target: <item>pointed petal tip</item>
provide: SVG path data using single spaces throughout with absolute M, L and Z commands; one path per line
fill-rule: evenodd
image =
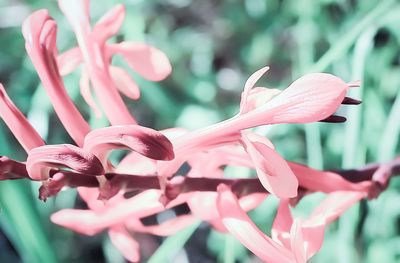
M 97 214 L 90 210 L 66 209 L 64 209 L 54 213 L 50 216 L 50 220 L 54 223 L 61 226 L 80 233 L 91 236 L 103 230 L 103 226 L 97 226 L 96 222 L 100 221 L 99 217 Z
M 172 67 L 170 62 L 168 58 L 165 53 L 158 49 L 143 43 L 133 42 L 129 41 L 125 41 L 117 44 L 111 44 L 107 45 L 107 52 L 110 57 L 116 54 L 121 55 L 127 62 L 130 67 L 140 75 L 145 78 L 151 81 L 160 81 L 164 79 L 169 76 L 172 71 Z
M 245 113 L 247 107 L 248 101 L 247 101 L 251 91 L 257 82 L 269 69 L 269 68 L 270 67 L 266 66 L 262 68 L 253 73 L 247 80 L 244 86 L 244 89 L 241 95 L 240 109 L 240 113 Z
M 118 31 L 122 25 L 125 18 L 126 10 L 124 4 L 118 4 L 112 8 L 98 20 L 94 27 L 93 26 L 92 35 L 102 44 L 118 32 Z
M 362 83 L 362 81 L 360 80 L 355 80 L 357 81 L 352 81 L 347 83 L 347 84 L 349 88 L 360 87 Z
M 261 183 L 265 189 L 279 198 L 292 198 L 297 196 L 298 182 L 296 177 L 286 161 L 282 156 L 266 144 L 260 141 L 252 141 L 253 137 L 248 137 L 246 133 L 242 133 L 242 139 L 245 146 L 245 151 L 249 154 L 256 169 L 257 175 Z
M 133 237 L 125 227 L 126 226 L 120 225 L 119 225 L 112 227 L 109 231 L 109 236 L 112 242 L 115 246 L 123 255 L 128 261 L 133 262 L 139 262 L 140 260 L 140 255 L 139 244 Z
M 126 70 L 120 67 L 116 66 L 110 66 L 109 68 L 110 74 L 118 90 L 128 97 L 134 100 L 136 100 L 140 98 L 140 90 L 137 84 Z
M 27 47 L 34 45 L 34 38 L 39 38 L 40 43 L 44 43 L 46 39 L 50 39 L 48 37 L 55 38 L 54 33 L 54 28 L 56 28 L 56 23 L 50 16 L 48 10 L 44 9 L 36 11 L 27 17 L 24 21 L 22 27 L 22 32 L 26 42 Z M 56 41 L 53 39 L 52 42 Z

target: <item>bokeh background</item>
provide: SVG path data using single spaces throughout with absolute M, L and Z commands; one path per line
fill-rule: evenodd
M 361 88 L 351 89 L 350 96 L 364 100 L 361 106 L 341 107 L 339 111 L 349 120 L 343 124 L 311 124 L 305 125 L 283 124 L 258 128 L 257 132 L 268 136 L 276 146 L 278 152 L 288 160 L 299 162 L 321 169 L 358 168 L 366 163 L 388 161 L 399 153 L 400 111 L 400 2 L 392 0 L 300 0 L 296 1 L 262 0 L 158 0 L 91 0 L 91 11 L 93 22 L 116 3 L 126 4 L 127 16 L 119 35 L 111 41 L 134 40 L 148 43 L 164 51 L 170 59 L 173 67 L 172 75 L 162 82 L 150 82 L 130 71 L 141 88 L 142 96 L 139 101 L 126 101 L 136 119 L 143 125 L 159 129 L 178 126 L 194 129 L 228 118 L 237 112 L 241 92 L 248 75 L 268 64 L 271 69 L 258 85 L 283 89 L 303 74 L 311 72 L 329 72 L 347 81 L 363 80 Z M 76 234 L 51 223 L 48 216 L 53 212 L 64 208 L 83 207 L 74 190 L 65 191 L 44 203 L 37 200 L 39 184 L 22 181 L 0 182 L 0 262 L 125 262 L 104 233 L 91 237 Z M 13 100 L 49 144 L 73 143 L 56 116 L 25 50 L 20 26 L 29 13 L 45 7 L 59 24 L 58 45 L 61 52 L 77 45 L 73 33 L 54 0 L 0 0 L 0 80 Z M 360 202 L 328 227 L 322 249 L 312 258 L 311 262 L 400 262 L 400 180 L 395 178 L 388 189 L 376 200 Z M 204 223 L 192 227 L 168 239 L 142 235 L 135 236 L 141 241 L 144 262 L 162 245 L 150 262 L 260 262 L 256 258 L 231 237 L 218 233 Z M 104 119 L 96 119 L 79 94 L 80 68 L 75 73 L 64 78 L 69 93 L 94 128 L 108 125 Z M 25 160 L 26 154 L 2 121 L 0 121 L 0 154 L 19 160 Z M 270 198 L 250 214 L 260 228 L 269 233 L 278 200 Z M 294 211 L 297 216 L 306 216 L 322 198 L 323 194 L 315 194 L 305 198 Z M 228 167 L 225 172 L 229 176 L 254 176 L 245 169 L 233 169 Z M 113 63 L 126 66 L 122 59 L 114 59 Z

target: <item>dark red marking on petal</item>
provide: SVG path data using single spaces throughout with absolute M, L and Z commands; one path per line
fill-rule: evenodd
M 332 115 L 330 116 L 329 117 L 319 121 L 319 122 L 334 123 L 344 123 L 346 120 L 346 118 L 342 116 Z
M 342 102 L 342 104 L 347 105 L 358 105 L 362 103 L 362 101 L 360 100 L 354 99 L 349 97 L 345 97 Z

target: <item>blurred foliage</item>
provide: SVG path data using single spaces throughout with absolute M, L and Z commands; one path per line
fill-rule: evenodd
M 171 60 L 174 73 L 164 81 L 153 84 L 130 71 L 141 87 L 142 97 L 139 101 L 125 101 L 141 125 L 162 129 L 178 125 L 192 129 L 204 126 L 224 119 L 236 113 L 245 79 L 253 72 L 265 65 L 272 67 L 258 85 L 279 88 L 284 88 L 301 75 L 313 71 L 322 71 L 334 74 L 347 81 L 360 79 L 364 82 L 361 88 L 351 90 L 350 95 L 364 101 L 360 107 L 341 107 L 340 112 L 349 119 L 345 124 L 316 124 L 306 125 L 284 124 L 257 128 L 258 132 L 268 136 L 276 146 L 278 152 L 288 160 L 306 163 L 313 167 L 326 169 L 358 167 L 368 162 L 387 161 L 399 153 L 400 111 L 400 3 L 388 0 L 301 0 L 297 1 L 259 0 L 202 0 L 110 0 L 106 1 L 92 0 L 91 11 L 94 22 L 109 8 L 121 1 L 127 7 L 127 18 L 115 41 L 128 40 L 146 42 L 164 51 Z M 88 237 L 76 234 L 50 223 L 49 216 L 54 210 L 80 205 L 73 190 L 66 191 L 44 204 L 37 200 L 38 185 L 25 182 L 0 182 L 0 199 L 2 210 L 0 216 L 0 262 L 123 262 L 105 236 Z M 40 8 L 47 8 L 59 24 L 58 46 L 61 52 L 76 45 L 72 31 L 53 0 L 1 0 L 0 5 L 0 80 L 5 86 L 10 96 L 49 144 L 72 142 L 56 116 L 25 51 L 20 26 L 29 13 Z M 323 247 L 311 262 L 400 262 L 400 183 L 398 178 L 391 181 L 390 188 L 376 200 L 364 201 L 354 206 L 327 229 Z M 185 246 L 186 254 L 178 253 L 174 262 L 189 260 L 193 262 L 255 262 L 253 256 L 233 239 L 201 225 L 194 233 Z M 107 126 L 105 119 L 96 119 L 80 97 L 78 86 L 79 70 L 65 78 L 67 90 L 93 127 Z M 0 153 L 22 161 L 27 156 L 4 124 L 0 123 Z M 269 200 L 250 214 L 263 231 L 270 229 L 278 200 Z M 316 194 L 305 198 L 294 212 L 305 217 L 324 195 Z M 193 231 L 189 228 L 184 235 L 173 240 L 187 240 Z M 123 61 L 117 58 L 112 62 L 124 65 Z M 154 250 L 142 253 L 148 258 Z M 168 251 L 180 250 L 175 247 Z

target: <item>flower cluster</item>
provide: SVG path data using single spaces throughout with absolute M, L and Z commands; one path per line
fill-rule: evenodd
M 171 235 L 200 219 L 207 222 L 218 231 L 230 233 L 258 257 L 267 262 L 305 262 L 319 250 L 322 244 L 325 227 L 353 204 L 365 197 L 375 197 L 387 187 L 392 167 L 376 169 L 360 180 L 355 176 L 315 170 L 300 164 L 287 161 L 275 151 L 274 145 L 265 137 L 250 131 L 249 128 L 280 123 L 343 122 L 344 118 L 333 114 L 341 104 L 357 104 L 361 102 L 345 96 L 347 89 L 359 86 L 359 82 L 347 83 L 335 76 L 324 73 L 308 74 L 296 80 L 283 91 L 256 86 L 256 82 L 268 71 L 268 66 L 258 70 L 247 80 L 242 95 L 238 114 L 222 122 L 194 131 L 176 128 L 159 131 L 139 125 L 128 111 L 119 92 L 133 99 L 140 98 L 140 91 L 136 83 L 124 69 L 111 65 L 112 55 L 121 55 L 138 74 L 151 81 L 160 81 L 170 74 L 171 66 L 167 57 L 159 49 L 140 43 L 133 42 L 111 43 L 105 42 L 118 31 L 124 19 L 125 10 L 123 5 L 118 5 L 109 11 L 92 27 L 89 16 L 89 0 L 59 0 L 59 5 L 74 30 L 79 45 L 59 55 L 56 44 L 57 25 L 46 10 L 38 10 L 26 19 L 23 28 L 27 51 L 49 96 L 58 117 L 76 144 L 47 145 L 7 95 L 4 87 L 0 85 L 0 115 L 29 155 L 25 164 L 4 157 L 0 158 L 0 180 L 21 179 L 25 178 L 42 182 L 39 198 L 45 200 L 65 188 L 77 187 L 79 195 L 88 204 L 88 210 L 64 209 L 52 215 L 51 220 L 57 224 L 83 234 L 92 235 L 107 230 L 113 243 L 129 261 L 136 262 L 140 260 L 139 245 L 131 233 L 140 232 L 163 236 Z M 82 116 L 66 92 L 62 78 L 76 69 L 82 63 L 80 86 L 82 96 L 98 117 L 105 114 L 112 126 L 93 130 Z M 256 207 L 270 195 L 281 199 L 269 237 L 259 230 L 246 213 Z M 292 218 L 289 206 L 297 204 L 302 197 L 313 192 L 323 192 L 329 194 L 307 219 Z M 164 211 L 186 203 L 190 209 L 190 213 L 177 216 L 159 225 L 144 225 L 141 219 Z M 225 166 L 240 166 L 256 170 L 257 178 L 230 179 L 222 177 Z M 116 165 L 111 164 L 108 157 L 113 149 L 126 149 L 131 152 Z M 190 167 L 188 174 L 180 175 L 176 172 L 186 162 Z M 92 87 L 100 105 L 97 105 L 92 93 Z

